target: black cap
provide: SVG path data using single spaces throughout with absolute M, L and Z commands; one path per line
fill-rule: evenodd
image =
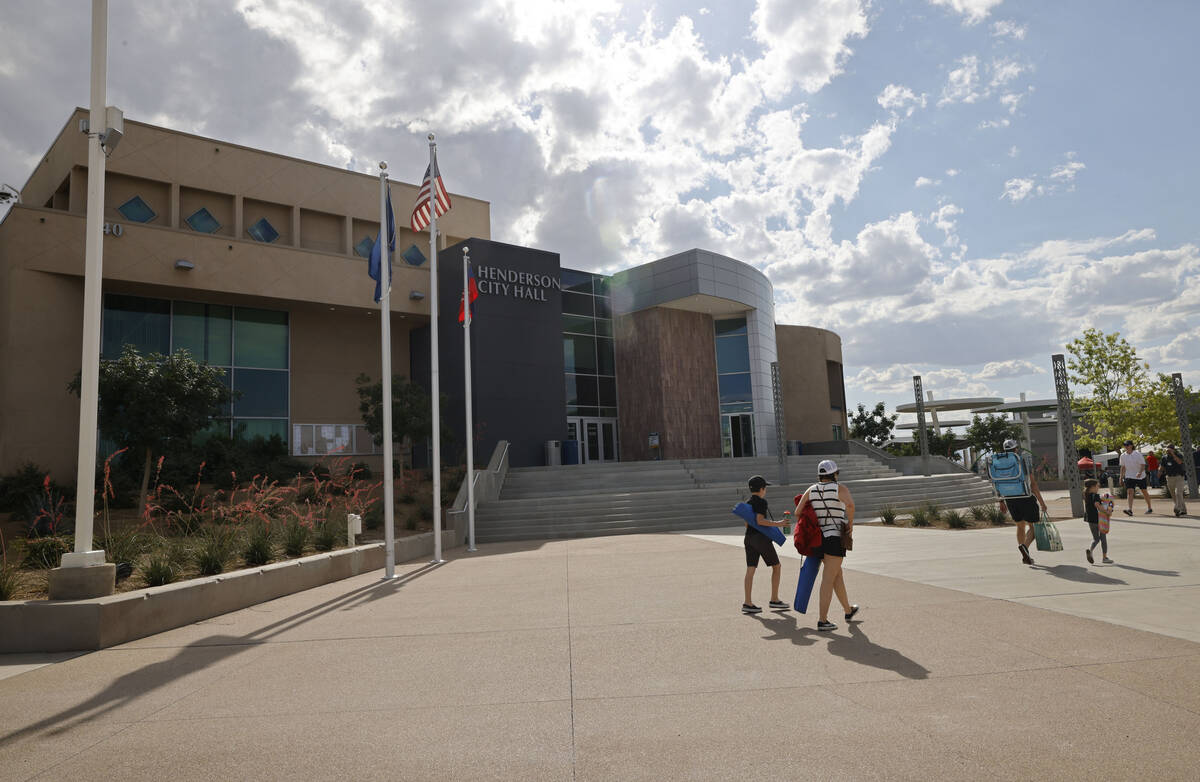
M 1128 446 L 1133 446 L 1134 442 L 1131 440 L 1129 440 L 1128 439 L 1124 441 L 1123 445 Z
M 770 484 L 760 475 L 756 475 L 749 478 L 748 482 L 748 486 L 751 491 L 757 491 Z

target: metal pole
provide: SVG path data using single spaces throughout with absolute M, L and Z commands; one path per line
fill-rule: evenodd
M 1181 373 L 1172 373 L 1172 387 L 1180 433 L 1181 445 L 1190 496 L 1195 500 L 1198 495 L 1197 474 L 1188 416 L 1186 393 Z
M 429 195 L 430 222 L 429 226 L 431 262 L 430 266 L 431 348 L 431 372 L 433 468 L 434 550 L 433 563 L 444 562 L 442 555 L 442 530 L 440 422 L 440 391 L 438 317 L 437 225 L 437 214 L 435 200 L 435 191 L 437 187 L 435 162 L 436 146 L 434 134 L 430 133 L 428 137 L 430 154 L 429 163 L 430 184 Z
M 465 474 L 468 490 L 467 502 L 468 520 L 468 552 L 476 552 L 475 537 L 474 466 L 473 443 L 473 397 L 471 358 L 471 302 L 469 294 L 469 247 L 463 246 L 463 299 L 464 321 L 464 356 L 467 470 Z
M 920 375 L 913 375 L 914 392 L 917 409 L 920 453 L 922 460 L 923 474 L 928 477 L 931 473 L 929 459 L 929 451 L 926 427 L 925 409 L 923 397 L 922 381 Z
M 1052 366 L 1056 390 L 1058 417 L 1058 422 L 1065 460 L 1066 474 L 1073 516 L 1079 517 L 1085 514 L 1082 492 L 1082 481 L 1078 467 L 1078 455 L 1076 445 L 1067 372 L 1063 354 L 1053 354 L 1052 359 Z
M 392 381 L 390 319 L 390 271 L 389 264 L 387 199 L 388 189 L 388 176 L 386 172 L 386 162 L 380 162 L 380 173 L 380 282 L 381 288 L 380 311 L 382 362 L 382 391 L 384 470 L 383 491 L 385 540 L 385 579 L 395 578 L 394 494 L 393 435 L 392 406 Z
M 91 97 L 88 132 L 88 162 L 82 354 L 74 552 L 62 556 L 62 567 L 78 567 L 104 564 L 105 552 L 93 548 L 93 525 L 95 497 L 101 311 L 102 307 L 103 239 L 105 177 L 105 156 L 101 141 L 106 125 L 107 0 L 92 0 Z
M 789 485 L 787 452 L 785 434 L 785 424 L 780 372 L 778 361 L 771 362 L 771 370 L 777 449 L 779 465 L 779 481 L 781 485 Z

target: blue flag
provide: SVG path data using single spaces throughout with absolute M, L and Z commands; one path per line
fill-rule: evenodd
M 381 242 L 383 233 L 382 228 L 374 244 L 369 258 L 368 271 L 369 277 L 376 281 L 374 299 L 378 303 L 382 297 L 381 272 Z M 390 188 L 388 188 L 386 196 L 386 215 L 389 258 L 389 288 L 393 278 L 393 261 L 395 253 L 395 226 L 392 207 L 390 200 Z

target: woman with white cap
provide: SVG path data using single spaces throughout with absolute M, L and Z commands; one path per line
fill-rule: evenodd
M 850 491 L 838 483 L 839 471 L 835 461 L 827 459 L 818 464 L 818 482 L 806 490 L 795 509 L 795 516 L 797 520 L 806 507 L 811 505 L 815 512 L 822 531 L 822 578 L 819 595 L 820 614 L 817 629 L 821 631 L 832 631 L 838 627 L 828 619 L 828 612 L 835 592 L 845 612 L 845 621 L 850 622 L 859 611 L 859 606 L 851 604 L 848 599 L 844 581 L 842 566 L 847 551 L 842 538 L 849 537 L 853 525 L 855 506 Z

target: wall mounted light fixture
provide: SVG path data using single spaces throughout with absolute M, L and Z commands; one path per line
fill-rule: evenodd
M 174 265 L 176 269 L 185 270 L 191 270 L 194 268 L 194 264 L 187 260 L 183 259 L 179 259 L 175 261 Z

